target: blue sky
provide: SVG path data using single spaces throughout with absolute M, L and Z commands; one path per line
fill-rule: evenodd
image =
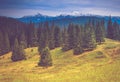
M 46 15 L 55 16 L 61 14 L 62 14 L 79 15 L 80 13 L 85 14 L 90 14 L 105 15 L 120 16 L 120 0 L 0 0 L 0 15 L 3 16 L 17 17 L 21 17 L 27 15 L 33 15 L 37 13 L 40 13 Z

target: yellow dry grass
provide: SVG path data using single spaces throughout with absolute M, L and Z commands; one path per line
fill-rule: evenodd
M 120 51 L 119 53 L 120 47 L 120 42 L 108 39 L 106 39 L 106 42 L 101 45 L 98 45 L 96 49 L 95 50 L 86 52 L 77 56 L 74 56 L 72 52 L 74 51 L 70 50 L 66 52 L 62 52 L 61 49 L 62 48 L 57 48 L 51 51 L 53 62 L 53 66 L 48 68 L 38 67 L 37 64 L 39 61 L 39 55 L 36 47 L 32 48 L 29 48 L 25 50 L 26 52 L 27 60 L 25 60 L 17 62 L 12 62 L 10 58 L 11 56 L 11 52 L 3 56 L 0 56 L 0 82 L 119 82 L 120 80 Z

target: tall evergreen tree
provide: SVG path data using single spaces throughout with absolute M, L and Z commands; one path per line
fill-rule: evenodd
M 14 61 L 18 61 L 26 59 L 25 54 L 23 47 L 24 46 L 20 44 L 19 46 L 18 39 L 16 37 L 12 51 L 12 53 L 11 60 Z
M 115 21 L 113 24 L 113 29 L 114 27 L 113 34 L 113 39 L 116 40 L 120 40 L 120 29 L 118 23 Z
M 24 32 L 22 32 L 20 36 L 19 42 L 21 42 L 21 44 L 22 44 L 24 49 L 27 48 L 27 42 L 26 37 Z
M 114 30 L 111 17 L 110 17 L 108 22 L 107 31 L 107 36 L 108 38 L 113 39 L 114 37 L 114 31 L 112 30 Z
M 106 32 L 105 23 L 105 19 L 101 19 L 103 20 L 100 22 L 102 30 L 103 30 L 103 34 L 105 38 L 106 36 Z
M 50 30 L 49 34 L 50 32 L 49 37 L 49 47 L 50 49 L 54 49 L 55 47 L 55 46 L 54 33 L 55 28 L 54 21 L 51 26 Z
M 44 36 L 45 31 L 44 28 L 41 28 L 41 31 L 39 41 L 38 50 L 41 54 L 42 50 L 46 47 L 46 43 L 45 34 Z
M 96 46 L 96 41 L 95 32 L 93 28 L 92 28 L 90 24 L 86 24 L 84 28 L 84 33 L 85 31 L 84 36 L 83 47 L 88 50 L 93 50 Z
M 75 34 L 74 30 L 74 26 L 71 22 L 68 27 L 68 34 L 69 44 L 69 48 L 72 49 L 73 49 L 74 45 L 74 32 Z
M 44 27 L 44 34 L 45 42 L 46 46 L 49 46 L 50 32 L 49 23 L 47 22 L 45 22 L 44 25 L 43 29 Z
M 43 49 L 41 54 L 41 58 L 38 64 L 40 66 L 49 67 L 47 66 L 52 66 L 52 60 L 49 48 L 47 47 Z
M 73 28 L 75 28 L 75 32 L 74 45 L 73 51 L 74 55 L 78 55 L 82 53 L 83 53 L 82 42 L 82 30 L 81 32 L 82 29 L 77 25 Z
M 96 31 L 95 29 L 96 35 L 96 42 L 98 42 L 100 44 L 105 41 L 104 38 L 104 30 L 100 22 L 99 21 L 96 25 Z
M 62 35 L 60 28 L 57 26 L 55 26 L 54 34 L 55 46 L 56 47 L 60 47 L 61 45 L 62 39 L 61 35 L 62 37 L 61 33 Z
M 37 29 L 35 27 L 34 23 L 30 22 L 30 24 L 28 26 L 29 29 L 28 32 L 27 36 L 28 34 L 28 41 L 27 39 L 29 47 L 34 47 L 38 45 L 38 40 L 37 33 Z
M 63 33 L 63 44 L 62 42 L 63 46 L 62 44 L 62 50 L 65 51 L 69 50 L 70 48 L 69 49 L 69 44 L 68 33 L 66 28 L 64 28 Z
M 3 55 L 3 40 L 4 42 L 3 38 L 3 34 L 1 30 L 0 31 L 0 55 Z
M 4 43 L 3 41 L 4 47 L 4 53 L 6 53 L 10 51 L 10 43 L 8 35 L 5 31 L 4 33 Z

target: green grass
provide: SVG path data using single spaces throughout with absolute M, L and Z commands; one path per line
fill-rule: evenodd
M 96 49 L 95 50 L 86 52 L 77 56 L 73 55 L 73 51 L 71 50 L 70 50 L 66 52 L 62 52 L 61 48 L 57 48 L 51 51 L 53 62 L 53 66 L 48 68 L 38 67 L 37 64 L 39 61 L 39 55 L 36 47 L 26 49 L 26 52 L 27 60 L 25 60 L 17 62 L 13 62 L 10 60 L 11 54 L 11 52 L 5 55 L 0 57 L 0 82 L 119 82 L 120 80 L 120 53 L 117 53 L 116 57 L 113 57 L 113 55 L 110 55 L 109 52 L 118 49 L 120 49 L 118 45 L 120 45 L 120 42 L 115 41 L 108 39 L 106 39 L 106 42 L 101 45 L 98 45 Z M 112 43 L 112 48 L 111 46 Z M 113 54 L 115 54 L 114 52 Z

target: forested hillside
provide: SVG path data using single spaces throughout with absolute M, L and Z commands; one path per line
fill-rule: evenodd
M 87 50 L 92 50 L 97 47 L 95 46 L 98 44 L 102 44 L 100 43 L 104 42 L 104 38 L 107 37 L 111 39 L 120 40 L 120 26 L 118 23 L 118 21 L 112 21 L 111 17 L 109 17 L 109 20 L 107 24 L 107 28 L 104 27 L 106 27 L 105 22 L 105 20 L 95 20 L 91 18 L 88 22 L 83 25 L 75 24 L 71 22 L 69 25 L 62 28 L 54 23 L 54 21 L 52 22 L 51 23 L 46 21 L 47 22 L 39 23 L 39 24 L 38 28 L 34 28 L 37 26 L 35 24 L 31 22 L 27 24 L 24 23 L 12 18 L 2 17 L 0 17 L 0 37 L 1 37 L 0 40 L 1 45 L 0 46 L 1 50 L 0 51 L 1 55 L 8 52 L 12 50 L 15 44 L 15 39 L 17 39 L 18 43 L 18 44 L 23 46 L 23 49 L 30 47 L 33 47 L 40 46 L 39 51 L 41 52 L 42 49 L 46 47 L 48 47 L 51 49 L 53 49 L 57 47 L 63 47 L 62 51 L 68 51 L 66 50 L 74 49 L 74 53 L 77 54 L 81 53 Z
M 0 81 L 9 82 L 17 82 L 21 81 L 23 82 L 30 81 L 28 82 L 39 81 L 46 81 L 45 77 L 49 79 L 46 80 L 53 81 L 58 81 L 56 82 L 63 81 L 70 81 L 70 80 L 73 76 L 75 74 L 75 79 L 71 79 L 71 82 L 72 81 L 76 81 L 80 80 L 86 82 L 85 78 L 87 78 L 89 82 L 94 81 L 96 82 L 107 81 L 114 77 L 113 76 L 112 73 L 116 73 L 115 78 L 110 81 L 112 82 L 116 81 L 115 80 L 115 79 L 119 80 L 119 76 L 118 71 L 120 67 L 119 66 L 119 57 L 120 51 L 119 53 L 120 47 L 119 49 L 120 41 L 120 26 L 117 20 L 113 22 L 111 17 L 110 16 L 106 26 L 105 21 L 106 20 L 93 20 L 92 18 L 87 22 L 83 25 L 74 23 L 74 22 L 69 23 L 69 25 L 62 28 L 53 21 L 51 22 L 46 21 L 41 23 L 39 23 L 38 28 L 36 28 L 36 24 L 32 22 L 28 23 L 21 22 L 15 19 L 6 17 L 0 17 L 0 64 L 1 68 L 0 75 Z M 104 70 L 102 70 L 106 68 L 110 68 L 107 70 L 115 69 L 108 73 L 111 76 L 109 77 L 105 75 L 108 71 Z M 86 74 L 87 74 L 91 76 L 84 75 L 84 77 L 82 77 L 84 73 L 85 72 L 84 67 L 88 70 Z M 102 81 L 103 76 L 99 74 L 102 72 L 102 73 L 106 77 Z M 97 70 L 95 71 L 92 70 L 93 75 L 91 75 L 90 69 L 95 69 Z M 99 77 L 94 80 L 92 78 L 96 76 L 98 74 Z M 58 77 L 55 76 L 54 72 L 59 72 L 57 73 Z M 16 77 L 16 73 L 17 73 L 20 77 Z M 36 79 L 36 77 L 40 77 L 39 76 L 43 78 Z M 81 76 L 79 79 L 76 75 L 77 75 Z M 40 73 L 40 76 L 35 74 Z M 50 76 L 51 72 L 54 75 Z M 65 74 L 65 77 L 62 76 L 62 74 Z M 8 68 L 10 69 L 6 69 L 6 65 Z M 110 39 L 105 39 L 105 38 L 109 38 Z M 30 72 L 30 76 L 28 75 Z M 69 75 L 70 77 L 66 77 Z M 52 78 L 57 77 L 54 79 Z M 87 67 L 91 68 L 89 69 Z M 7 76 L 10 75 L 12 76 Z M 12 78 L 15 77 L 17 78 Z

